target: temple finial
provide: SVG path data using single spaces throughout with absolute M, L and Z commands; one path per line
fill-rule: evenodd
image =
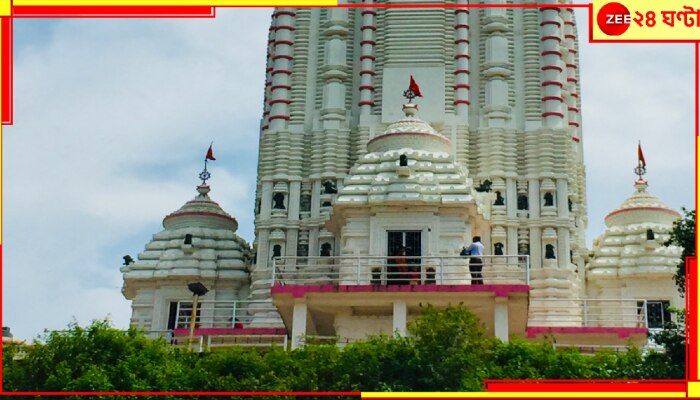
M 207 151 L 204 162 L 204 167 L 203 171 L 199 174 L 199 177 L 202 181 L 202 185 L 206 185 L 206 182 L 211 176 L 207 169 L 207 164 L 209 160 L 213 160 L 212 161 L 216 160 L 216 159 L 213 154 L 213 141 L 212 141 Z
M 638 144 L 638 164 L 634 171 L 635 174 L 638 175 L 638 181 L 644 181 L 643 176 L 646 172 L 646 164 L 642 150 L 641 145 L 641 140 Z
M 408 99 L 410 104 L 415 97 L 422 97 L 422 95 L 419 87 L 411 74 L 410 79 L 409 88 L 405 91 L 404 92 L 404 97 Z

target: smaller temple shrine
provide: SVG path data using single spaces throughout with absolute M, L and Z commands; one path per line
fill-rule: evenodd
M 645 303 L 644 313 L 650 329 L 661 329 L 670 319 L 669 306 L 680 309 L 685 307 L 684 302 L 676 289 L 674 278 L 683 248 L 672 245 L 666 246 L 674 222 L 681 217 L 679 213 L 671 209 L 659 199 L 647 192 L 648 184 L 639 174 L 639 178 L 634 184 L 635 192 L 618 207 L 605 217 L 606 231 L 594 240 L 590 258 L 586 267 L 587 287 L 587 296 L 594 298 L 624 298 L 643 299 Z

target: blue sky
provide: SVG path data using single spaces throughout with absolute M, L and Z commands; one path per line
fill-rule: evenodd
M 127 253 L 135 256 L 161 227 L 162 218 L 193 197 L 206 148 L 213 139 L 217 161 L 210 163 L 212 197 L 240 221 L 239 235 L 253 241 L 253 202 L 256 173 L 258 126 L 262 109 L 265 51 L 271 9 L 219 9 L 216 19 L 151 20 L 25 19 L 15 20 L 14 125 L 3 130 L 3 325 L 10 326 L 16 337 L 30 339 L 47 329 L 62 329 L 73 320 L 83 323 L 109 315 L 117 327 L 127 327 L 131 306 L 121 295 L 120 258 Z M 675 208 L 694 205 L 693 54 L 692 45 L 652 45 L 588 44 L 581 40 L 582 106 L 586 166 L 588 175 L 589 243 L 604 230 L 602 218 L 632 193 L 637 140 L 642 140 L 648 167 L 649 190 Z M 587 38 L 584 13 L 578 15 L 580 37 Z

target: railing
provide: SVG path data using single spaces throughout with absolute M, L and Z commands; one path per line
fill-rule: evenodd
M 260 316 L 266 314 L 271 314 L 278 315 L 278 310 L 270 301 L 214 300 L 200 300 L 195 323 L 195 328 L 266 328 L 279 327 L 280 322 L 274 318 L 261 318 Z M 176 328 L 190 328 L 191 317 L 192 313 L 192 302 L 186 301 L 179 301 L 177 307 L 177 311 Z
M 485 255 L 477 258 L 482 260 L 480 267 L 471 262 L 472 256 L 421 257 L 399 256 L 351 256 L 329 257 L 278 257 L 273 259 L 272 272 L 273 285 L 317 285 L 321 284 L 342 285 L 355 285 L 430 284 L 440 285 L 473 284 L 529 284 L 530 276 L 528 255 Z
M 219 347 L 237 346 L 248 347 L 267 347 L 278 346 L 286 350 L 288 341 L 287 335 L 206 335 L 205 338 L 207 349 L 213 349 Z
M 173 338 L 169 343 L 174 347 L 185 349 L 191 349 L 197 352 L 201 352 L 205 350 L 214 350 L 217 348 L 236 346 L 241 347 L 267 347 L 278 346 L 283 349 L 287 349 L 288 343 L 287 335 L 228 335 L 222 334 L 220 335 L 201 335 L 192 337 L 191 341 L 192 345 L 190 345 L 190 338 L 186 336 Z
M 627 352 L 629 348 L 628 346 L 616 345 L 596 345 L 580 344 L 576 345 L 562 344 L 553 343 L 552 345 L 554 349 L 565 350 L 573 348 L 577 350 L 584 355 L 593 355 L 600 351 Z
M 328 336 L 310 335 L 300 336 L 299 344 L 303 346 L 308 344 L 321 345 L 331 345 L 335 346 L 339 348 L 343 348 L 349 344 L 356 342 L 359 339 L 347 338 L 342 338 L 338 336 Z
M 571 326 L 594 327 L 628 327 L 647 328 L 646 300 L 630 299 L 567 299 L 545 298 L 530 298 L 528 326 Z

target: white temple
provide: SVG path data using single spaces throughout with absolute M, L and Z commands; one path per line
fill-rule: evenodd
M 678 214 L 648 193 L 640 174 L 635 193 L 605 219 L 609 229 L 587 250 L 584 235 L 587 222 L 578 75 L 576 27 L 571 8 L 375 8 L 370 0 L 365 8 L 277 9 L 273 14 L 269 39 L 265 105 L 262 119 L 255 214 L 256 238 L 252 248 L 234 234 L 238 224 L 209 198 L 209 186 L 203 183 L 196 198 L 164 219 L 164 228 L 132 264 L 124 265 L 124 295 L 133 302 L 132 323 L 153 332 L 167 331 L 176 336 L 188 335 L 193 305 L 187 283 L 200 282 L 210 290 L 199 304 L 193 332 L 203 346 L 282 342 L 298 348 L 310 336 L 330 337 L 342 343 L 378 333 L 406 335 L 406 324 L 418 314 L 421 303 L 442 306 L 464 304 L 480 317 L 488 332 L 505 341 L 514 336 L 584 346 L 644 344 L 648 329 L 667 317 L 665 305 L 682 306 L 672 278 L 682 249 L 663 245 Z M 471 276 L 468 257 L 459 256 L 461 248 L 479 235 L 484 245 L 483 280 Z M 420 93 L 406 89 L 411 76 L 420 84 Z

